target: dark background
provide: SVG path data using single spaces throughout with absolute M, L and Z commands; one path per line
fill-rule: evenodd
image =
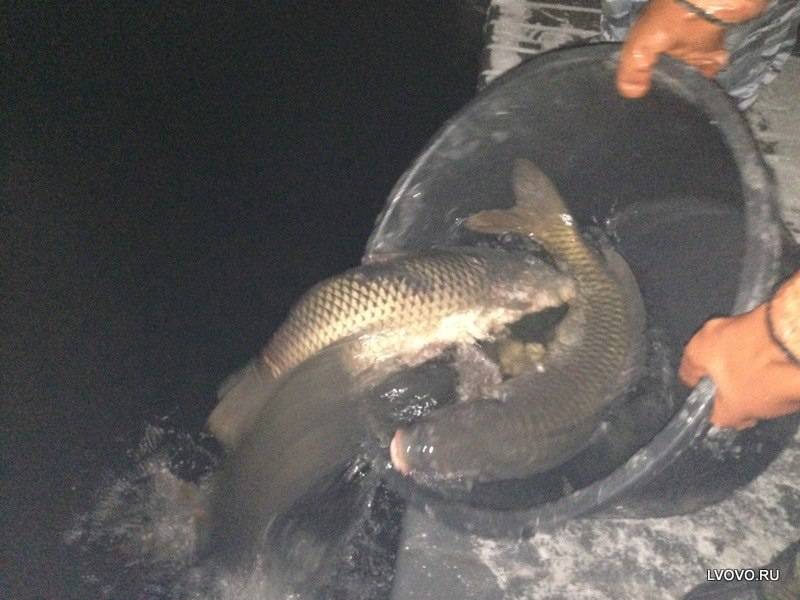
M 0 237 L 2 502 L 0 598 L 73 598 L 76 571 L 64 561 L 61 539 L 76 513 L 88 510 L 102 473 L 128 461 L 126 454 L 148 420 L 168 415 L 190 431 L 199 429 L 213 404 L 217 383 L 256 352 L 300 292 L 317 280 L 357 264 L 375 218 L 393 184 L 434 131 L 473 95 L 483 16 L 478 2 L 286 3 L 285 9 L 245 6 L 225 8 L 177 3 L 109 8 L 17 4 L 9 7 L 5 153 Z

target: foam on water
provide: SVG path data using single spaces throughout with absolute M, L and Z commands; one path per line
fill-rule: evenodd
M 147 425 L 139 446 L 129 452 L 130 461 L 124 473 L 106 475 L 106 481 L 99 486 L 96 502 L 91 511 L 78 517 L 72 529 L 65 534 L 65 540 L 77 556 L 83 580 L 93 597 L 102 598 L 134 597 L 144 590 L 152 597 L 169 596 L 168 584 L 187 570 L 193 559 L 197 541 L 195 520 L 208 488 L 207 471 L 217 460 L 190 436 L 154 425 Z M 196 465 L 202 463 L 197 483 L 190 483 L 177 476 L 178 471 L 188 466 L 187 461 Z
M 91 511 L 78 517 L 72 529 L 65 534 L 65 540 L 78 557 L 88 597 L 107 599 L 130 598 L 190 598 L 194 600 L 259 599 L 291 599 L 289 594 L 275 594 L 259 563 L 243 573 L 224 573 L 212 566 L 196 566 L 197 522 L 204 513 L 210 486 L 210 474 L 220 459 L 208 449 L 205 438 L 154 425 L 147 425 L 139 446 L 130 452 L 130 461 L 126 472 L 108 477 L 98 490 L 96 503 Z
M 115 600 L 122 598 L 152 598 L 200 600 L 303 600 L 317 597 L 359 599 L 388 597 L 393 575 L 394 543 L 398 536 L 402 507 L 398 500 L 378 484 L 375 476 L 348 473 L 346 485 L 341 477 L 326 489 L 317 490 L 317 499 L 332 511 L 320 521 L 320 514 L 306 518 L 305 514 L 284 517 L 280 538 L 285 554 L 282 565 L 290 565 L 318 552 L 324 553 L 325 579 L 313 589 L 301 592 L 277 579 L 261 554 L 253 564 L 231 570 L 212 561 L 198 559 L 199 531 L 207 515 L 212 477 L 221 459 L 207 436 L 184 433 L 169 425 L 147 425 L 139 445 L 129 452 L 129 460 L 121 472 L 108 475 L 100 485 L 91 511 L 77 517 L 64 539 L 80 571 L 85 589 L 80 590 L 82 597 Z M 349 520 L 344 533 L 333 543 L 325 539 L 325 517 L 342 522 L 344 512 Z M 342 499 L 339 507 L 331 498 Z

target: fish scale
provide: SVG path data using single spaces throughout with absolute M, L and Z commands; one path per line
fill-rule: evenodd
M 491 276 L 492 272 L 506 268 L 509 261 L 520 261 L 520 257 L 504 258 L 494 252 L 458 250 L 431 251 L 421 256 L 404 257 L 389 263 L 360 267 L 315 285 L 296 304 L 263 352 L 263 359 L 274 378 L 281 377 L 320 350 L 344 339 L 402 329 L 410 334 L 435 328 L 443 318 L 485 305 L 492 299 L 491 287 L 502 282 Z

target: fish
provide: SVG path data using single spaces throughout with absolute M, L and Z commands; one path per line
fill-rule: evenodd
M 573 280 L 542 260 L 496 249 L 465 247 L 436 249 L 355 268 L 316 284 L 300 298 L 259 356 L 221 386 L 219 402 L 207 420 L 207 428 L 227 449 L 235 448 L 283 378 L 305 361 L 324 349 L 349 340 L 350 355 L 344 366 L 352 373 L 365 373 L 364 385 L 402 366 L 412 366 L 433 357 L 450 345 L 471 343 L 497 336 L 507 325 L 524 315 L 569 302 L 576 292 Z
M 489 397 L 445 407 L 419 421 L 397 431 L 390 447 L 395 468 L 422 483 L 434 485 L 449 481 L 488 481 L 525 478 L 559 465 L 583 448 L 602 419 L 603 413 L 635 382 L 643 367 L 646 317 L 642 297 L 634 276 L 624 259 L 610 247 L 597 249 L 587 244 L 554 184 L 533 162 L 519 158 L 513 166 L 512 185 L 516 204 L 510 208 L 477 212 L 466 219 L 465 226 L 474 232 L 496 236 L 512 234 L 535 240 L 575 282 L 577 291 L 561 321 L 556 326 L 553 339 L 534 368 L 527 369 L 497 385 Z
M 258 553 L 261 558 L 279 553 L 270 540 L 270 529 L 277 519 L 354 458 L 366 436 L 375 436 L 364 409 L 375 387 L 391 375 L 440 357 L 448 348 L 472 346 L 476 342 L 502 338 L 511 324 L 523 316 L 568 303 L 576 296 L 575 282 L 551 264 L 532 255 L 493 248 L 466 247 L 436 249 L 358 267 L 317 284 L 304 294 L 257 358 L 228 385 L 219 407 L 209 417 L 209 429 L 228 446 L 227 455 L 213 482 L 209 509 L 200 535 L 203 555 L 214 556 L 234 566 Z

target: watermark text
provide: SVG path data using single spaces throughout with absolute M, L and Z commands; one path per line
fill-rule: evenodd
M 759 569 L 707 569 L 707 581 L 722 581 L 726 582 L 741 581 L 778 581 L 780 578 L 780 570 L 772 568 L 763 568 Z

